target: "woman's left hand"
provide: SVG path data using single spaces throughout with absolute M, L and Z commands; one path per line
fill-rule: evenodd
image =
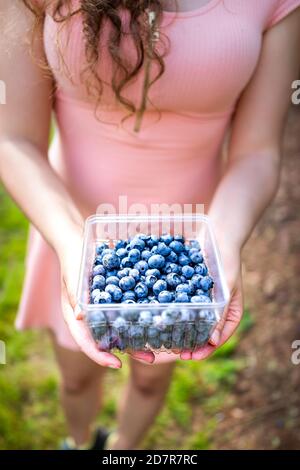
M 243 304 L 242 281 L 241 271 L 240 250 L 233 247 L 231 249 L 228 243 L 224 242 L 219 245 L 226 278 L 231 295 L 229 303 L 221 319 L 213 332 L 208 344 L 207 345 L 192 352 L 190 351 L 183 351 L 180 356 L 182 360 L 187 360 L 191 359 L 196 360 L 201 360 L 210 356 L 215 350 L 226 342 L 230 338 L 237 328 L 242 317 L 243 311 Z

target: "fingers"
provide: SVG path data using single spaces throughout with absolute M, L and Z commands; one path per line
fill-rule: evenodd
M 106 367 L 116 368 L 121 368 L 122 364 L 119 358 L 112 354 L 98 350 L 94 341 L 84 322 L 75 318 L 74 311 L 66 299 L 63 303 L 63 308 L 64 318 L 67 324 L 74 339 L 82 351 L 89 357 L 94 361 L 100 365 Z

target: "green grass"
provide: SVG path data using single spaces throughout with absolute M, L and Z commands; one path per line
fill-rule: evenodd
M 7 365 L 0 365 L 0 449 L 52 449 L 57 447 L 60 439 L 65 435 L 65 425 L 59 402 L 59 377 L 50 344 L 45 332 L 15 332 L 14 321 L 22 284 L 28 224 L 23 216 L 0 186 L 0 339 L 5 341 L 7 349 Z M 235 382 L 238 371 L 243 367 L 243 361 L 234 357 L 234 352 L 238 343 L 237 334 L 209 360 L 201 362 L 182 362 L 178 364 L 165 405 L 144 443 L 145 448 L 184 449 L 203 449 L 214 448 L 213 433 L 217 423 L 216 416 L 226 401 L 229 390 Z M 121 372 L 108 371 L 105 387 L 107 391 L 103 409 L 99 417 L 99 422 L 108 427 L 114 427 L 118 397 L 121 386 L 125 383 L 129 371 L 126 364 Z M 251 315 L 246 310 L 239 335 L 251 328 L 253 321 Z

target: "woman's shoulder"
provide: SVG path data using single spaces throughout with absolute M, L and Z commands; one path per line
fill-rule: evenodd
M 267 23 L 267 29 L 273 26 L 282 20 L 288 15 L 298 8 L 300 5 L 300 0 L 269 0 L 269 5 Z

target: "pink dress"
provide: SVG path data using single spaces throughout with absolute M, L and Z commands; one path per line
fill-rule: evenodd
M 89 97 L 80 81 L 80 72 L 84 59 L 82 27 L 81 19 L 76 15 L 67 28 L 63 28 L 59 33 L 60 48 L 63 52 L 63 62 L 58 51 L 57 35 L 60 27 L 47 13 L 44 28 L 44 42 L 47 58 L 57 83 L 57 89 L 54 109 L 58 131 L 49 151 L 49 162 L 69 189 L 85 215 L 94 213 L 100 203 L 110 203 L 118 207 L 118 196 L 126 194 L 129 203 L 170 203 L 209 204 L 220 178 L 221 170 L 221 149 L 239 97 L 255 70 L 262 46 L 263 33 L 300 5 L 300 0 L 210 0 L 207 4 L 193 11 L 177 13 L 165 12 L 159 29 L 170 38 L 171 49 L 165 60 L 166 72 L 149 90 L 152 105 L 148 103 L 141 130 L 138 134 L 133 131 L 134 119 L 127 120 L 123 126 L 118 125 L 125 112 L 115 102 L 111 89 L 106 86 L 98 118 L 94 116 L 95 105 Z M 41 327 L 51 328 L 61 346 L 74 350 L 78 349 L 63 320 L 60 303 L 60 278 L 58 258 L 38 232 L 31 228 L 24 286 L 16 323 L 18 329 Z M 99 66 L 101 74 L 109 82 L 111 67 L 105 46 L 107 27 L 99 45 L 102 54 Z M 139 105 L 143 79 L 142 75 L 126 89 L 126 96 Z M 163 353 L 158 360 L 168 360 L 168 355 Z M 126 55 L 133 50 L 128 43 Z M 160 119 L 153 105 L 161 111 Z

